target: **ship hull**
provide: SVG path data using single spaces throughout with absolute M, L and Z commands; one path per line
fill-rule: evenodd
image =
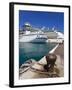
M 24 36 L 20 37 L 19 42 L 39 42 L 37 43 L 41 42 L 44 43 L 42 42 L 46 42 L 47 38 L 43 37 L 39 37 L 36 35 L 22 35 Z

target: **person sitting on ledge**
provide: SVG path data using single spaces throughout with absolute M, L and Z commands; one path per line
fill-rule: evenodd
M 47 71 L 53 71 L 54 67 L 57 57 L 55 54 L 49 54 L 45 56 L 47 64 L 47 65 L 44 66 L 44 69 Z

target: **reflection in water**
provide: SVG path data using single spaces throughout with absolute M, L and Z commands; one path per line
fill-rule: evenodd
M 35 59 L 37 62 L 39 60 L 44 56 L 54 47 L 55 47 L 56 44 L 44 43 L 28 43 L 20 42 L 19 45 L 19 65 L 23 64 L 26 60 L 33 59 Z

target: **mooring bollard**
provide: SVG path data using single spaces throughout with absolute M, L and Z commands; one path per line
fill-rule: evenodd
M 49 71 L 53 71 L 54 67 L 57 57 L 55 54 L 48 54 L 47 56 L 46 54 L 46 59 L 47 65 L 44 66 L 45 70 Z

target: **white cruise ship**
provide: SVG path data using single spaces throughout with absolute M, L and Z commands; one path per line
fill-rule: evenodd
M 56 30 L 48 31 L 42 29 L 44 28 L 41 29 L 37 28 L 33 28 L 29 23 L 25 23 L 23 29 L 25 30 L 20 30 L 19 35 L 19 42 L 41 42 L 39 43 L 48 41 L 49 37 L 51 39 L 53 39 L 56 38 L 54 39 L 59 38 L 63 38 L 63 34 L 60 32 L 54 31 Z
M 33 27 L 31 31 L 30 28 L 31 30 L 31 25 L 29 23 L 25 23 L 24 28 L 26 30 L 21 33 L 23 34 L 20 33 L 19 41 L 22 42 L 46 42 L 47 38 L 48 39 L 46 35 L 40 30 L 36 30 L 36 28 L 33 29 Z
M 44 34 L 38 33 L 36 32 L 32 33 L 28 31 L 26 31 L 25 34 L 22 34 L 19 39 L 20 42 L 46 42 L 47 38 L 48 39 L 46 35 Z

